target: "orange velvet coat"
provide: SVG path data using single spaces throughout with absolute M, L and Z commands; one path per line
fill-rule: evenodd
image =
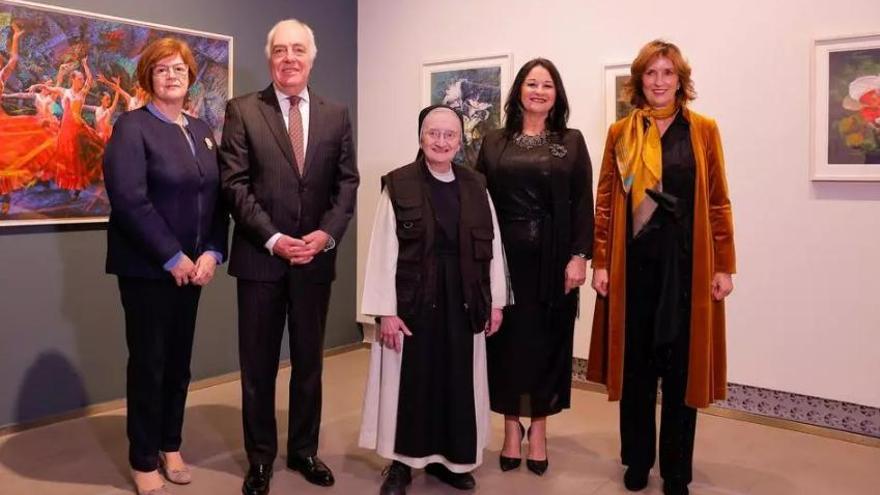
M 712 300 L 711 286 L 714 273 L 735 273 L 735 261 L 732 214 L 725 175 L 723 155 L 719 132 L 715 121 L 683 108 L 684 116 L 690 124 L 690 133 L 696 166 L 695 183 L 693 240 L 693 263 L 688 380 L 685 401 L 690 407 L 705 407 L 715 400 L 724 400 L 726 393 L 726 358 L 724 302 Z M 607 385 L 609 400 L 620 400 L 624 365 L 626 270 L 626 245 L 627 201 L 616 164 L 615 145 L 623 127 L 621 120 L 609 128 L 598 184 L 592 267 L 608 269 L 609 275 L 608 297 L 597 297 L 586 378 Z

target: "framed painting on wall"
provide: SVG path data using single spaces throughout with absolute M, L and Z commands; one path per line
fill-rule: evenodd
M 604 66 L 604 71 L 605 83 L 604 87 L 605 95 L 605 105 L 606 129 L 615 122 L 627 116 L 632 109 L 631 105 L 623 99 L 623 86 L 630 76 L 630 64 L 625 63 L 623 64 L 610 64 Z
M 0 164 L 0 226 L 44 224 L 102 222 L 107 220 L 110 207 L 103 181 L 102 164 L 104 147 L 112 132 L 112 126 L 119 114 L 143 106 L 145 97 L 136 80 L 135 71 L 140 54 L 151 41 L 168 35 L 185 40 L 192 49 L 198 66 L 198 72 L 187 96 L 186 111 L 209 122 L 219 140 L 226 102 L 232 93 L 232 37 L 142 22 L 16 0 L 0 0 Z
M 812 179 L 816 181 L 880 181 L 880 34 L 872 35 L 832 38 L 815 41 L 813 57 L 812 106 Z
M 422 67 L 422 105 L 446 104 L 461 112 L 465 122 L 465 133 L 461 151 L 454 161 L 458 163 L 475 166 L 483 136 L 490 131 L 502 126 L 504 117 L 503 106 L 503 99 L 511 84 L 512 57 L 508 54 L 494 56 L 462 58 L 424 63 Z

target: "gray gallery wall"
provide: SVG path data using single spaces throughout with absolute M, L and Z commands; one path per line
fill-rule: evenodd
M 124 396 L 126 355 L 122 315 L 115 278 L 104 274 L 105 229 L 94 227 L 24 227 L 0 230 L 0 426 L 23 423 Z M 352 111 L 352 122 L 356 122 L 357 74 L 357 0 L 247 0 L 51 0 L 44 3 L 126 18 L 234 36 L 234 95 L 260 90 L 270 82 L 263 50 L 266 32 L 277 20 L 297 16 L 315 29 L 319 53 L 312 75 L 312 86 L 321 94 L 346 103 Z M 194 380 L 238 370 L 234 280 L 226 275 L 224 266 L 202 296 L 192 367 Z M 361 337 L 355 323 L 355 243 L 353 223 L 339 249 L 338 275 L 330 307 L 326 343 L 329 348 L 358 341 Z

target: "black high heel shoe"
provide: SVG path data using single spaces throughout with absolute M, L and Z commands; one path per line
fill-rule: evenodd
M 517 469 L 521 464 L 521 458 L 519 457 L 513 458 L 504 456 L 502 453 L 499 457 L 499 462 L 501 470 L 505 472 L 510 470 Z M 518 423 L 520 428 L 521 437 L 520 445 L 525 437 L 525 429 L 522 423 Z
M 537 460 L 527 459 L 526 463 L 528 470 L 537 475 L 542 476 L 547 470 L 549 466 L 549 456 L 543 460 Z M 531 426 L 530 424 L 527 435 L 530 439 Z

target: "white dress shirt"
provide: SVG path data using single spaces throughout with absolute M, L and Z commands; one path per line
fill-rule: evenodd
M 310 98 L 307 86 L 297 95 L 300 99 L 298 103 L 298 107 L 301 117 L 303 129 L 303 152 L 305 157 L 308 149 L 309 130 Z M 286 95 L 274 87 L 285 126 L 289 131 L 289 113 L 291 104 L 289 99 L 290 95 Z M 273 250 L 275 244 L 282 234 L 278 232 L 270 237 L 264 245 L 271 255 L 275 252 Z M 335 241 L 331 236 L 324 251 L 329 251 L 335 247 Z
M 304 156 L 308 147 L 309 127 L 309 106 L 310 102 L 308 90 L 307 86 L 297 95 L 300 99 L 298 105 L 301 117 L 303 130 L 303 148 Z M 275 87 L 275 92 L 278 100 L 285 125 L 285 128 L 289 130 L 290 95 L 287 95 L 281 92 Z

